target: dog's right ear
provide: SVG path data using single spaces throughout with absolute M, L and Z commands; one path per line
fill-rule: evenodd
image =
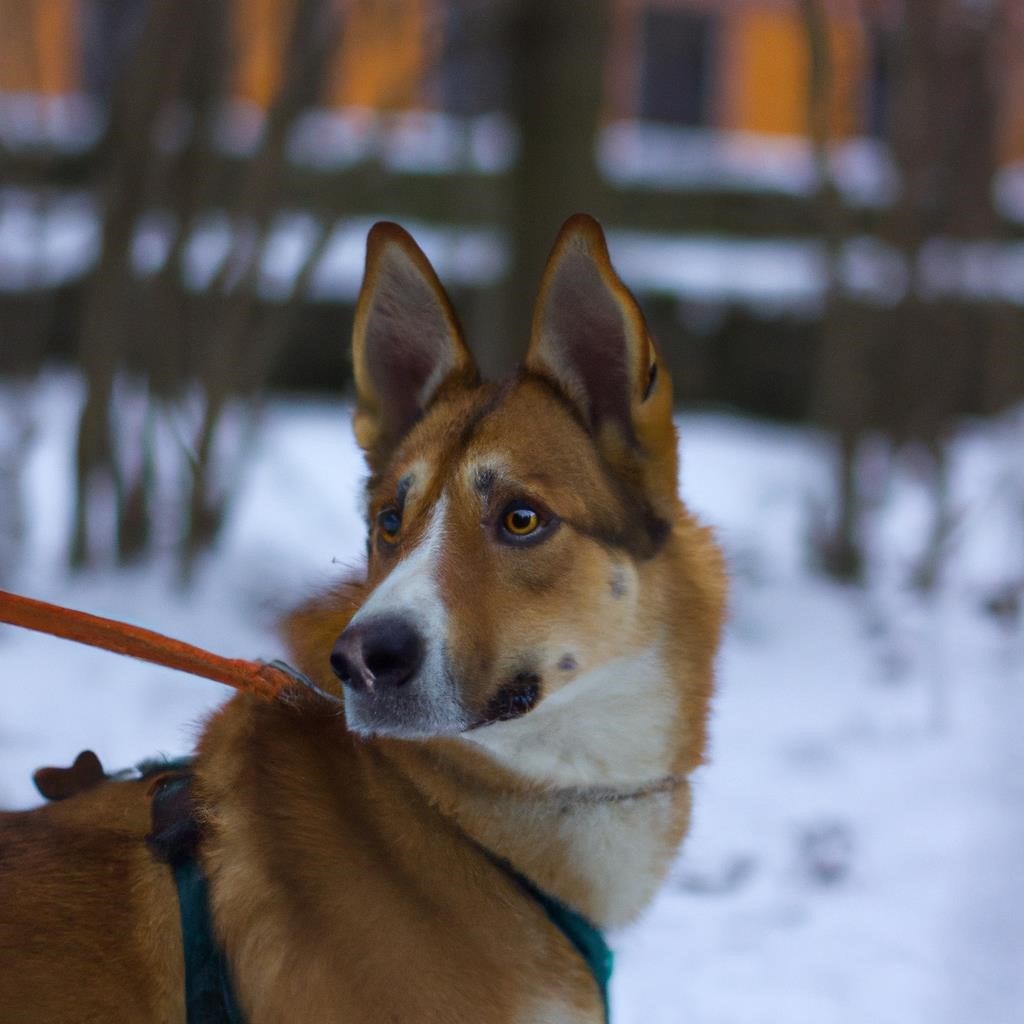
M 397 444 L 443 390 L 455 386 L 472 386 L 480 380 L 476 365 L 465 344 L 450 301 L 426 256 L 408 233 L 396 224 L 380 221 L 368 234 L 365 273 L 357 304 L 353 336 L 353 361 L 357 400 L 353 429 L 373 471 L 382 469 Z

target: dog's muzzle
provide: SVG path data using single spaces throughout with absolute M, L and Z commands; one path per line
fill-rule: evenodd
M 457 734 L 467 727 L 468 717 L 462 706 L 440 649 L 430 647 L 417 623 L 414 615 L 377 614 L 351 623 L 336 641 L 330 660 L 332 669 L 344 686 L 346 719 L 350 729 L 360 734 L 415 738 Z
M 376 616 L 361 622 L 351 624 L 339 637 L 333 649 L 330 659 L 332 669 L 344 686 L 353 692 L 365 695 L 395 690 L 409 683 L 418 672 L 423 662 L 424 644 L 419 632 L 404 618 L 397 616 Z

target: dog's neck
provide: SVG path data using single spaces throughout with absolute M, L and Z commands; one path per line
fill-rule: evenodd
M 494 724 L 444 743 L 386 745 L 415 786 L 473 840 L 510 863 L 540 886 L 603 926 L 619 926 L 636 916 L 646 905 L 663 878 L 687 824 L 690 798 L 688 780 L 678 761 L 676 690 L 666 677 L 658 652 L 652 649 L 637 657 L 620 659 L 577 679 L 520 720 Z

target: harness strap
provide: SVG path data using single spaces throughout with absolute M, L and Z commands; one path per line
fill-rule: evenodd
M 209 904 L 209 887 L 198 861 L 201 827 L 191 790 L 190 759 L 171 762 L 159 762 L 142 765 L 143 778 L 155 777 L 152 811 L 153 829 L 146 841 L 157 857 L 172 867 L 178 896 L 184 956 L 187 1024 L 245 1024 L 231 983 L 227 960 L 213 933 Z M 545 891 L 503 859 L 481 847 L 492 862 L 515 881 L 541 908 L 586 963 L 600 992 L 606 1024 L 610 1021 L 609 984 L 613 966 L 613 954 L 599 929 L 588 918 Z
M 551 922 L 562 932 L 586 963 L 599 989 L 604 1009 L 604 1017 L 606 1024 L 610 1022 L 609 986 L 614 964 L 614 955 L 599 928 L 586 917 L 551 894 L 541 889 L 530 879 L 515 869 L 506 861 L 485 850 L 493 862 L 513 878 L 544 910 Z
M 197 860 L 201 829 L 191 790 L 190 758 L 175 762 L 140 765 L 143 779 L 154 777 L 152 808 L 152 831 L 147 837 L 147 843 L 156 856 L 172 868 L 178 899 L 184 962 L 186 1017 L 187 1024 L 244 1024 L 234 993 L 225 956 L 214 937 L 209 907 L 209 886 Z
M 235 996 L 224 954 L 214 938 L 209 908 L 208 884 L 195 859 L 189 859 L 173 869 L 178 894 L 185 965 L 186 1024 L 244 1024 Z

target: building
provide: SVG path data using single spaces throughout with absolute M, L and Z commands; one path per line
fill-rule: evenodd
M 798 136 L 807 133 L 809 54 L 799 0 L 610 0 L 612 23 L 606 64 L 608 121 L 639 120 L 690 128 L 774 136 Z M 459 48 L 445 44 L 460 32 L 460 12 L 472 6 L 447 0 L 335 0 L 345 8 L 345 29 L 325 97 L 328 106 L 388 109 L 459 107 L 459 75 L 445 76 L 444 67 Z M 75 92 L 100 92 L 109 87 L 110 69 L 147 0 L 0 0 L 0 93 L 57 96 Z M 828 33 L 835 85 L 828 106 L 833 138 L 879 135 L 886 115 L 887 81 L 884 34 L 897 7 L 895 0 L 828 0 Z M 292 0 L 230 0 L 235 92 L 239 98 L 266 107 L 276 89 Z M 1000 150 L 1004 160 L 1024 160 L 1024 8 L 1006 5 L 1017 32 L 1000 118 Z M 485 103 L 495 99 L 499 90 L 484 90 Z

